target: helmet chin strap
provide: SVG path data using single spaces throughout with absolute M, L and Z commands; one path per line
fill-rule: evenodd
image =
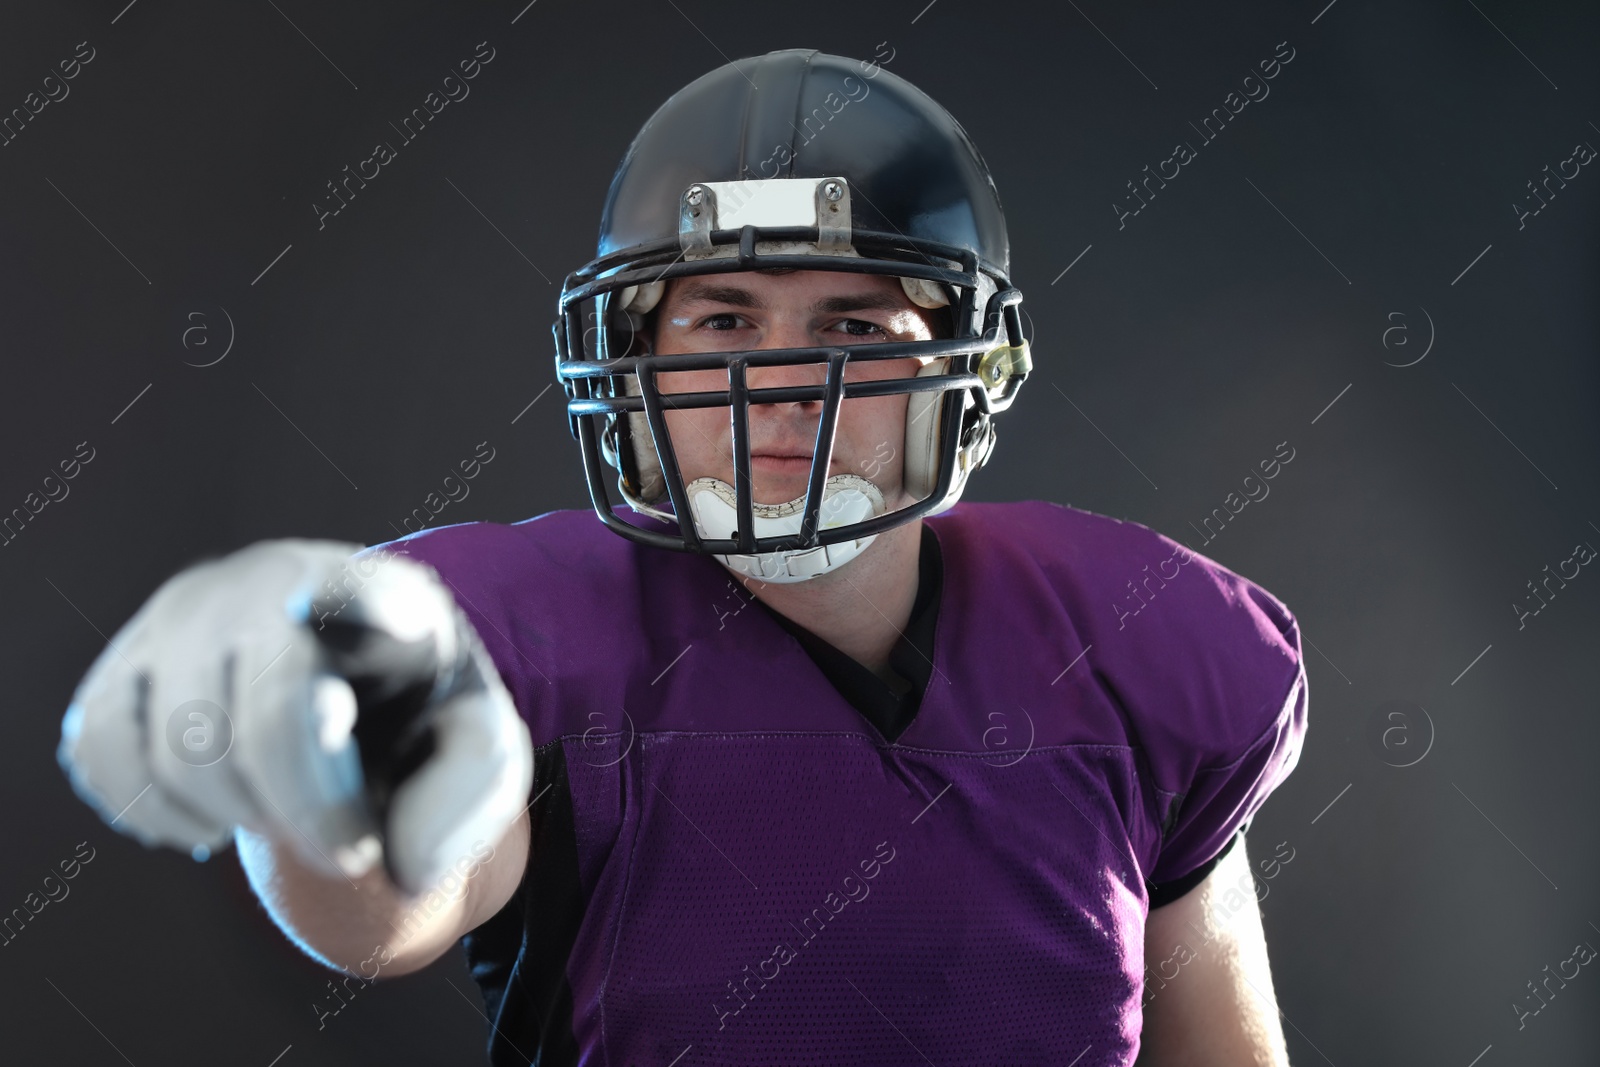
M 716 559 L 737 572 L 777 585 L 799 582 L 830 572 L 859 555 L 877 537 L 873 535 L 849 541 L 807 549 L 751 554 L 715 555 Z M 819 518 L 822 529 L 830 529 L 882 515 L 886 509 L 881 491 L 871 481 L 853 474 L 833 475 L 826 480 Z M 709 538 L 736 537 L 738 525 L 735 488 L 720 479 L 701 477 L 686 486 L 694 521 L 700 536 Z M 755 536 L 764 537 L 798 534 L 804 517 L 805 496 L 780 504 L 752 503 Z

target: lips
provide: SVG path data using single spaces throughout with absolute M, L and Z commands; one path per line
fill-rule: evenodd
M 758 446 L 752 446 L 751 453 L 752 457 L 762 456 L 776 458 L 801 458 L 810 459 L 813 454 L 812 443 L 809 439 L 799 439 L 789 443 L 775 442 Z
M 810 470 L 812 463 L 813 457 L 808 455 L 781 455 L 769 453 L 753 453 L 751 459 L 752 465 L 777 470 Z
M 776 471 L 797 470 L 803 467 L 809 470 L 813 457 L 812 442 L 796 440 L 792 442 L 775 442 L 752 448 L 751 453 L 752 466 L 764 467 Z
M 767 437 L 758 443 L 752 440 L 751 455 L 751 465 L 754 470 L 764 470 L 768 475 L 790 477 L 810 472 L 814 457 L 815 434 L 802 430 L 791 435 Z
M 813 455 L 805 453 L 797 453 L 785 454 L 774 451 L 753 452 L 751 458 L 751 467 L 754 472 L 760 472 L 770 476 L 793 477 L 803 477 L 810 474 L 813 464 Z

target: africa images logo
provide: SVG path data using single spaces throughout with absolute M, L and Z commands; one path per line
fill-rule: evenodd
M 220 761 L 230 751 L 233 739 L 231 719 L 219 705 L 205 699 L 194 699 L 178 705 L 169 715 L 164 729 L 168 747 L 179 760 L 192 767 L 208 767 Z

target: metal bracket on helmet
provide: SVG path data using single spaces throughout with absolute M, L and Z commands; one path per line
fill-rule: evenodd
M 851 215 L 849 190 L 847 181 L 841 177 L 819 179 L 815 184 L 814 208 L 818 233 L 818 248 L 824 251 L 842 251 L 851 248 Z
M 816 252 L 829 255 L 860 256 L 853 244 L 851 196 L 848 180 L 838 176 L 813 179 L 755 179 L 746 181 L 694 183 L 680 197 L 679 243 L 685 260 L 736 256 L 735 246 L 730 243 L 719 249 L 713 243 L 713 232 L 739 230 L 748 225 L 760 229 L 817 229 Z M 934 309 L 951 305 L 951 295 L 937 282 L 923 278 L 901 277 L 900 282 L 909 300 L 921 308 Z M 657 281 L 624 288 L 618 305 L 625 311 L 644 313 L 655 307 L 663 292 L 663 283 Z M 763 239 L 756 242 L 757 252 L 769 254 L 796 253 L 813 246 L 804 241 Z
M 679 242 L 686 259 L 713 254 L 712 232 L 738 230 L 750 225 L 759 229 L 817 229 L 816 247 L 820 252 L 839 253 L 851 250 L 851 217 L 849 185 L 843 176 L 815 178 L 773 179 L 696 183 L 688 187 L 680 197 Z
M 679 230 L 680 244 L 685 255 L 712 252 L 712 234 L 716 212 L 716 192 L 711 186 L 695 183 L 685 190 L 680 200 L 680 223 Z

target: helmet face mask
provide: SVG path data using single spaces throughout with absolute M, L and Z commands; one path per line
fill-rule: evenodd
M 952 507 L 972 470 L 986 461 L 994 443 L 993 415 L 1008 408 L 1031 366 L 1018 315 L 1019 294 L 1006 279 L 1003 219 L 986 169 L 955 121 L 913 87 L 880 70 L 873 96 L 888 105 L 875 117 L 866 100 L 855 108 L 862 129 L 830 128 L 831 157 L 800 146 L 783 178 L 753 178 L 738 162 L 748 154 L 750 87 L 731 65 L 709 74 L 669 100 L 641 131 L 613 184 L 602 229 L 601 256 L 565 279 L 555 330 L 558 375 L 568 394 L 569 425 L 581 448 L 596 514 L 616 533 L 659 547 L 711 554 L 752 574 L 790 582 L 828 571 L 864 548 L 878 532 Z M 949 316 L 948 337 L 726 351 L 650 352 L 643 338 L 646 319 L 675 280 L 738 271 L 830 271 L 896 277 L 909 305 Z M 906 395 L 905 441 L 887 443 L 902 456 L 906 506 L 888 511 L 858 475 L 829 475 L 844 400 Z M 805 496 L 785 506 L 756 504 L 750 477 L 752 405 L 819 404 Z M 734 484 L 688 481 L 667 428 L 667 412 L 712 407 L 728 412 Z M 793 114 L 794 98 L 826 89 L 829 68 L 850 62 L 807 52 L 782 52 L 755 62 L 762 89 L 790 89 L 789 102 L 768 91 L 763 104 Z M 928 161 L 928 133 L 909 144 L 887 145 L 873 120 L 904 123 L 907 101 L 942 141 L 943 171 Z M 707 112 L 728 114 L 736 152 L 682 143 L 683 120 L 717 128 Z M 809 365 L 823 380 L 815 384 L 750 389 L 752 369 Z M 663 388 L 662 376 L 681 371 L 717 371 L 716 388 L 685 392 Z M 620 517 L 607 486 L 609 468 L 626 505 L 657 522 L 629 522 Z M 888 377 L 866 363 L 917 357 L 920 371 Z M 674 172 L 693 178 L 673 188 Z M 696 511 L 694 493 L 710 510 Z

